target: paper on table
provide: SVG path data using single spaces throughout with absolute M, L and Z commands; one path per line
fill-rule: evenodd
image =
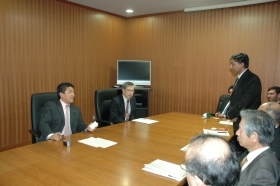
M 232 123 L 231 120 L 227 120 L 225 121 L 221 121 L 218 123 L 228 125 L 233 125 L 233 121 Z
M 185 177 L 186 173 L 186 171 L 181 168 L 180 165 L 175 164 L 158 159 L 149 164 L 145 164 L 144 166 L 145 167 L 141 169 L 143 170 L 169 178 L 179 181 L 183 179 Z
M 91 146 L 96 147 L 106 148 L 113 145 L 117 144 L 117 143 L 112 141 L 100 138 L 99 138 L 89 137 L 91 138 L 82 139 L 84 140 L 79 140 L 78 142 Z
M 186 152 L 189 146 L 189 144 L 187 144 L 187 145 L 180 149 L 181 150 Z
M 230 136 L 228 132 L 226 131 L 216 131 L 205 129 L 203 129 L 204 134 L 209 134 L 221 136 Z
M 158 122 L 159 121 L 144 118 L 140 118 L 132 120 L 133 121 L 147 124 L 150 124 Z

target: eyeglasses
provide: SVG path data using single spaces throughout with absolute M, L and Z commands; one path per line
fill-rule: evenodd
M 186 171 L 186 167 L 184 163 L 186 162 L 184 162 L 180 164 L 180 167 L 181 169 Z

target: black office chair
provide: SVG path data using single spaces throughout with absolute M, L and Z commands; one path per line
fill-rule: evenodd
M 227 104 L 230 100 L 230 95 L 225 94 L 221 96 L 220 97 L 219 101 L 217 105 L 216 114 L 218 112 L 222 112 L 226 106 Z
M 106 89 L 100 89 L 95 91 L 95 104 L 96 116 L 96 120 L 98 123 L 99 124 L 98 127 L 102 127 L 112 125 L 113 123 L 109 121 L 110 113 L 110 104 L 112 99 L 117 96 L 119 91 L 121 91 L 121 89 L 112 88 L 108 88 Z
M 32 127 L 33 128 L 28 131 L 32 134 L 32 143 L 38 143 L 41 136 L 41 133 L 39 129 L 39 126 L 41 114 L 41 110 L 45 103 L 49 101 L 56 101 L 58 100 L 57 93 L 55 92 L 48 92 L 46 93 L 36 93 L 31 95 L 31 113 Z

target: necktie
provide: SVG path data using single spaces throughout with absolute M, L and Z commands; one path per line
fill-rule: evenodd
M 238 82 L 239 78 L 237 77 L 235 82 L 233 86 L 234 90 Z
M 129 105 L 129 100 L 127 100 L 127 103 L 125 113 L 125 118 L 127 122 L 129 119 L 128 109 Z
M 247 156 L 245 156 L 242 160 L 240 164 L 241 168 L 242 168 L 245 163 L 247 163 L 248 159 L 247 161 Z
M 70 114 L 69 114 L 70 112 L 69 105 L 66 105 L 65 118 L 64 134 L 64 136 L 68 136 L 72 134 L 71 128 L 70 125 Z

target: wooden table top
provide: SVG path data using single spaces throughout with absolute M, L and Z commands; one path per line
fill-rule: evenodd
M 232 135 L 232 126 L 218 124 L 219 120 L 211 118 L 205 120 L 199 115 L 173 112 L 154 116 L 147 117 L 160 122 L 149 125 L 131 121 L 103 128 L 99 128 L 95 131 L 91 133 L 79 133 L 71 136 L 72 146 L 68 147 L 63 146 L 63 140 L 58 142 L 52 141 L 48 141 L 30 145 L 6 151 L 0 153 L 0 185 L 76 185 L 115 185 L 119 186 L 144 185 L 181 185 L 184 181 L 180 182 L 141 170 L 145 165 L 157 159 L 168 161 L 177 164 L 183 163 L 185 153 L 180 149 L 189 143 L 191 137 L 202 132 L 202 128 L 209 129 L 213 127 L 220 128 L 228 128 L 230 135 Z M 84 139 L 90 137 L 98 137 L 117 142 L 116 145 L 106 148 L 96 148 L 79 143 L 78 140 Z M 229 139 L 229 136 L 224 139 Z

